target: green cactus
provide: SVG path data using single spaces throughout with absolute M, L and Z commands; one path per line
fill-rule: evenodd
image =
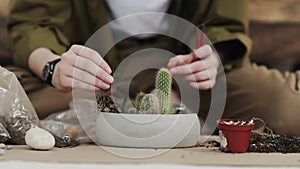
M 146 94 L 143 92 L 139 92 L 136 97 L 135 100 L 135 104 L 134 102 L 135 105 L 134 106 L 138 109 L 139 109 L 142 99 Z
M 139 111 L 134 107 L 130 107 L 130 109 L 129 107 L 127 112 L 130 114 L 138 114 Z
M 177 111 L 177 107 L 173 107 L 170 99 L 171 91 L 172 77 L 169 71 L 165 68 L 161 68 L 157 73 L 155 81 L 155 87 L 156 87 L 151 94 L 146 94 L 142 92 L 138 93 L 138 94 L 135 99 L 134 104 L 136 111 L 135 109 L 131 107 L 129 112 L 134 113 L 157 114 L 162 113 L 160 114 L 165 114 L 176 113 Z
M 139 113 L 150 114 L 159 114 L 160 112 L 159 101 L 156 95 L 152 94 L 146 94 L 142 99 L 140 106 L 138 110 L 141 112 Z
M 160 113 L 164 114 L 168 114 L 171 113 L 171 108 L 170 110 L 171 105 L 170 100 L 171 87 L 172 81 L 172 77 L 168 69 L 164 68 L 162 68 L 157 72 L 155 85 L 156 89 L 156 94 L 159 100 L 160 109 Z

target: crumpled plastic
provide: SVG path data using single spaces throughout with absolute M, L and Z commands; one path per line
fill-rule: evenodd
M 63 138 L 66 132 L 71 126 L 75 126 L 77 130 L 76 138 L 72 138 L 73 140 L 71 141 L 75 141 L 81 143 L 88 143 L 93 142 L 81 126 L 74 108 L 72 106 L 71 107 L 72 103 L 71 101 L 70 106 L 71 108 L 68 110 L 52 114 L 46 118 L 40 121 L 40 126 L 45 129 L 47 130 L 55 136 L 60 137 L 58 138 Z M 68 147 L 63 145 L 62 145 L 58 147 Z
M 33 127 L 37 126 L 39 122 L 39 119 L 32 104 L 31 103 L 24 90 L 19 82 L 16 77 L 15 74 L 0 66 L 0 121 L 9 133 L 12 138 L 8 142 L 15 144 L 25 144 L 25 137 L 26 131 Z
M 0 143 L 3 143 L 11 138 L 9 134 L 5 128 L 0 121 Z

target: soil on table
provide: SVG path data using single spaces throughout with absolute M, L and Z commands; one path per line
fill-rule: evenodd
M 249 152 L 255 152 L 270 153 L 274 152 L 285 153 L 299 153 L 300 151 L 300 138 L 295 136 L 291 136 L 283 135 L 272 134 L 260 133 L 252 132 L 249 144 L 248 151 Z

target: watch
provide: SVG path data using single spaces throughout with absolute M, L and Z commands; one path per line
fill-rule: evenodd
M 48 85 L 53 86 L 52 82 L 52 78 L 55 66 L 61 59 L 60 58 L 49 62 L 47 62 L 43 69 L 42 74 L 42 80 L 48 84 Z

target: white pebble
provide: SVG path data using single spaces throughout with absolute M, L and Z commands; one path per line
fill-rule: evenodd
M 0 149 L 0 156 L 5 154 L 5 149 Z
M 5 147 L 6 147 L 4 143 L 0 143 L 0 149 L 5 149 Z
M 12 145 L 7 145 L 6 148 L 7 150 L 11 150 L 12 149 Z
M 52 134 L 51 134 L 47 131 L 43 129 L 37 127 L 29 129 L 26 133 L 25 138 L 25 140 L 26 144 L 33 149 L 42 150 L 48 150 L 54 147 L 55 143 L 55 140 Z

